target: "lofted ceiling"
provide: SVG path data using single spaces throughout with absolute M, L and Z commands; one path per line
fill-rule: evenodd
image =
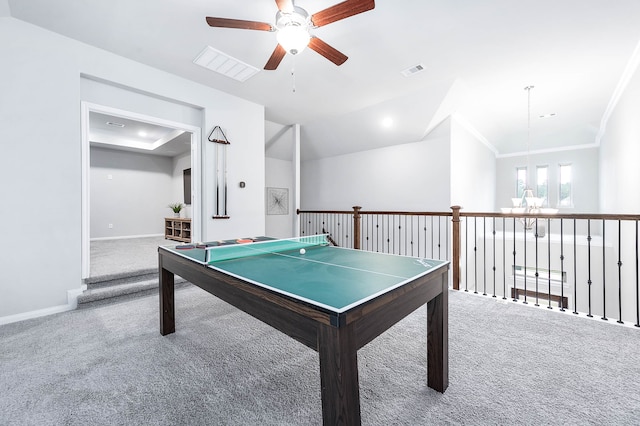
M 204 17 L 211 16 L 274 23 L 277 9 L 275 0 L 214 1 L 131 0 L 8 0 L 11 16 L 92 45 L 266 106 L 266 143 L 280 156 L 287 156 L 287 149 L 276 149 L 281 140 L 289 140 L 287 125 L 301 123 L 302 159 L 319 158 L 420 140 L 446 117 L 453 114 L 501 155 L 525 151 L 527 134 L 527 96 L 524 86 L 536 86 L 531 92 L 531 150 L 596 144 L 603 116 L 640 39 L 640 0 L 487 0 L 377 0 L 373 10 L 312 30 L 314 34 L 350 58 L 338 67 L 309 48 L 294 57 L 287 54 L 276 71 L 262 70 L 276 45 L 275 34 L 270 32 L 208 27 Z M 207 45 L 260 70 L 242 83 L 192 63 Z M 312 14 L 335 4 L 340 0 L 298 0 L 294 3 Z M 406 77 L 401 71 L 420 64 L 425 70 Z M 556 115 L 543 119 L 538 117 L 552 113 Z

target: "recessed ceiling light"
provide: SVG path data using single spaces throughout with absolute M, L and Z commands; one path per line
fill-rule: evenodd
M 556 113 L 549 113 L 547 114 L 541 115 L 538 117 L 542 119 L 546 118 L 550 118 L 556 116 Z
M 138 136 L 142 137 L 146 137 L 147 136 L 147 132 L 143 131 L 139 131 L 138 134 Z
M 123 128 L 125 127 L 125 124 L 113 122 L 106 122 L 106 124 L 111 126 Z
M 387 116 L 387 117 L 384 118 L 381 123 L 383 127 L 388 128 L 390 128 L 393 124 L 393 120 L 392 118 Z

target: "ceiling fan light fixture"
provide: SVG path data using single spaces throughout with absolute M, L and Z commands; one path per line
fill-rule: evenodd
M 279 29 L 277 35 L 277 42 L 289 53 L 295 55 L 303 51 L 308 45 L 311 38 L 307 28 L 302 26 L 292 24 Z

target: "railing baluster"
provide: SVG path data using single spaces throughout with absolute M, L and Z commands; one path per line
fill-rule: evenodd
M 477 235 L 477 221 L 475 216 L 474 218 L 474 239 L 473 243 L 474 247 L 473 246 L 474 254 L 474 294 L 478 294 L 477 289 Z
M 483 217 L 483 271 L 483 295 L 485 296 L 487 295 L 486 290 L 486 265 L 487 267 L 486 258 L 486 217 Z
M 496 298 L 496 261 L 495 263 L 496 257 L 496 236 L 495 221 L 495 217 L 492 218 L 493 228 L 492 232 L 493 238 L 493 268 L 492 266 L 493 274 L 493 293 L 492 297 Z
M 503 242 L 502 246 L 503 258 L 503 295 L 502 299 L 505 300 L 507 299 L 506 294 L 506 220 L 504 216 L 502 219 L 502 232 Z
M 527 245 L 527 233 L 526 226 L 523 226 L 523 230 L 524 260 L 524 299 L 523 303 L 528 305 L 527 298 Z
M 640 275 L 639 252 L 639 240 L 638 223 L 637 219 L 635 222 L 635 243 L 636 277 L 636 322 L 635 326 L 640 328 Z
M 617 261 L 618 268 L 618 309 L 619 307 L 618 315 L 618 319 L 617 323 L 623 324 L 622 315 L 622 266 L 623 264 L 621 260 L 621 220 L 618 220 L 618 263 Z
M 602 265 L 603 273 L 602 277 L 603 301 L 603 315 L 601 319 L 605 321 L 609 319 L 606 316 L 606 271 L 605 252 L 606 254 L 605 245 L 605 232 L 606 224 L 604 218 L 602 221 Z
M 587 267 L 589 272 L 588 275 L 588 279 L 587 283 L 589 291 L 589 311 L 586 315 L 590 318 L 594 316 L 591 313 L 591 219 L 588 219 L 587 222 Z
M 577 229 L 577 225 L 575 217 L 573 220 L 573 248 L 574 270 L 574 309 L 573 313 L 578 315 L 577 306 Z
M 539 272 L 538 249 L 539 236 L 538 231 L 538 220 L 536 217 L 535 222 L 535 232 L 534 236 L 535 240 L 535 282 L 535 306 L 539 306 Z
M 441 250 L 441 242 L 442 244 L 441 236 L 442 230 L 440 217 L 438 217 L 438 259 L 442 259 Z
M 431 216 L 431 257 L 434 258 L 434 229 L 433 220 L 433 216 Z
M 465 220 L 465 291 L 468 292 L 468 270 L 469 272 L 468 263 L 469 256 L 468 245 L 468 222 L 469 222 L 468 218 L 466 219 Z
M 563 224 L 563 220 L 561 217 L 560 222 L 560 251 L 561 249 L 560 257 L 561 271 L 560 280 L 561 292 L 561 296 L 559 304 L 560 311 L 565 312 L 564 299 L 564 259 L 565 261 L 564 252 L 564 235 Z
M 550 223 L 550 219 L 547 219 L 547 226 L 546 233 L 548 244 L 548 271 L 547 269 L 548 275 L 548 304 L 547 308 L 552 310 L 551 301 L 551 248 L 551 244 Z
M 513 280 L 513 292 L 512 297 L 514 302 L 517 302 L 518 298 L 517 296 L 516 275 L 516 223 L 516 219 L 514 216 L 513 221 L 513 262 L 512 270 Z

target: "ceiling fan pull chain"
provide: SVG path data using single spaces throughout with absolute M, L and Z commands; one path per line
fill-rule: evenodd
M 292 81 L 292 90 L 294 94 L 296 91 L 295 71 L 295 56 L 293 56 L 292 61 L 292 67 L 291 71 Z

